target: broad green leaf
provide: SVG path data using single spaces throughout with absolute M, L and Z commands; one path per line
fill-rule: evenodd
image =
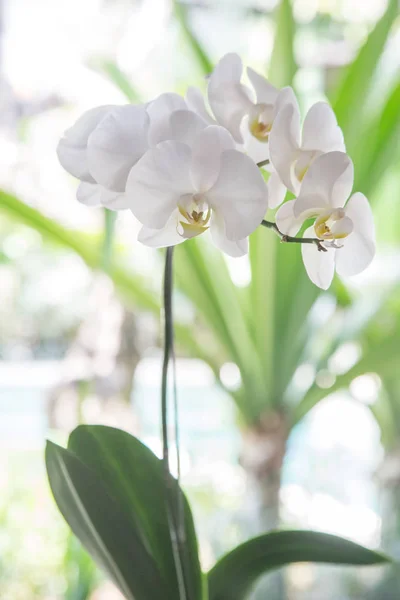
M 290 0 L 281 0 L 276 12 L 276 23 L 275 36 L 269 72 L 269 80 L 276 86 L 281 87 L 292 84 L 293 79 L 297 69 L 294 53 L 294 40 L 296 29 Z
M 327 389 L 318 387 L 315 383 L 307 392 L 299 403 L 295 408 L 293 414 L 293 425 L 298 422 L 321 400 L 331 394 L 341 389 L 348 387 L 354 378 L 362 374 L 373 372 L 383 377 L 386 377 L 398 372 L 400 357 L 399 331 L 395 330 L 392 334 L 381 340 L 379 344 L 370 344 L 365 349 L 359 361 L 349 370 L 345 373 L 337 376 L 333 385 Z
M 195 35 L 188 21 L 188 7 L 184 6 L 179 0 L 174 0 L 174 4 L 175 14 L 184 34 L 189 47 L 191 48 L 193 55 L 202 72 L 205 76 L 210 74 L 213 69 L 213 64 L 207 53 Z
M 371 85 L 373 76 L 386 43 L 392 25 L 398 14 L 398 0 L 389 0 L 388 6 L 384 14 L 368 37 L 355 60 L 346 68 L 343 78 L 334 95 L 332 102 L 338 121 L 344 132 L 347 144 L 351 142 L 351 135 L 356 140 L 359 134 L 359 127 L 360 119 L 355 117 L 360 114 L 360 107 L 363 107 L 366 97 Z
M 166 585 L 153 558 L 135 529 L 131 524 L 118 503 L 112 497 L 99 477 L 74 454 L 48 441 L 46 448 L 46 465 L 51 488 L 59 509 L 74 533 L 80 540 L 97 563 L 104 569 L 120 590 L 127 600 L 164 600 Z
M 348 540 L 333 535 L 310 531 L 277 531 L 253 539 L 239 546 L 220 560 L 209 573 L 209 600 L 244 600 L 259 577 L 271 570 L 296 562 L 308 562 L 329 563 L 345 565 L 370 565 L 389 562 L 388 558 L 379 553 L 366 548 Z
M 139 532 L 141 537 L 148 544 L 148 548 L 169 588 L 172 592 L 172 598 L 179 598 L 179 590 L 175 572 L 174 553 L 171 543 L 167 511 L 165 501 L 165 476 L 162 463 L 151 451 L 134 437 L 123 431 L 106 426 L 79 426 L 70 436 L 68 448 L 76 454 L 82 462 L 93 470 L 118 503 L 133 529 Z M 189 591 L 188 600 L 202 600 L 202 578 L 198 555 L 197 540 L 190 508 L 186 500 L 182 494 L 181 499 L 184 512 L 185 534 L 187 546 L 181 556 L 186 584 Z M 177 489 L 175 480 L 171 479 L 171 485 Z

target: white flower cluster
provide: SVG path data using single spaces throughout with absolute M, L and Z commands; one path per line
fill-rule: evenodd
M 78 200 L 89 206 L 105 206 L 113 210 L 130 209 L 142 225 L 138 240 L 149 246 L 162 247 L 175 245 L 209 230 L 213 243 L 230 256 L 241 256 L 248 251 L 248 237 L 260 224 L 269 208 L 280 207 L 276 214 L 276 223 L 282 234 L 296 236 L 306 220 L 313 218 L 315 223 L 303 235 L 319 239 L 321 244 L 302 244 L 303 261 L 310 279 L 323 290 L 329 287 L 336 267 L 339 274 L 352 275 L 363 271 L 372 260 L 375 250 L 373 219 L 367 199 L 359 192 L 348 200 L 353 184 L 353 163 L 346 153 L 342 134 L 332 110 L 328 104 L 320 102 L 310 108 L 301 129 L 300 112 L 293 90 L 289 87 L 279 90 L 250 68 L 246 71 L 252 88 L 242 84 L 242 62 L 237 54 L 226 54 L 209 77 L 207 94 L 208 108 L 201 92 L 195 88 L 188 88 L 186 98 L 167 92 L 148 104 L 120 106 L 103 106 L 87 111 L 64 136 L 58 145 L 58 157 L 63 167 L 81 181 L 77 194 Z M 283 203 L 287 189 L 296 199 Z M 264 179 L 260 166 L 269 170 L 268 184 Z

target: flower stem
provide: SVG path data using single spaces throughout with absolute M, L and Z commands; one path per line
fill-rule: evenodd
M 166 492 L 166 505 L 170 536 L 174 559 L 179 591 L 179 600 L 189 600 L 187 589 L 187 583 L 185 579 L 185 567 L 186 559 L 185 546 L 186 542 L 185 537 L 184 512 L 183 497 L 179 487 L 180 471 L 180 464 L 178 418 L 178 409 L 176 379 L 176 372 L 174 344 L 173 310 L 172 303 L 173 281 L 173 247 L 168 247 L 166 251 L 163 292 L 164 316 L 164 352 L 162 370 L 161 401 L 163 462 Z M 174 421 L 178 477 L 176 482 L 170 474 L 169 456 L 168 423 L 168 379 L 169 365 L 172 360 L 174 407 L 175 416 Z
M 270 164 L 270 160 L 268 159 L 261 161 L 257 163 L 257 165 L 259 168 L 263 168 L 262 167 L 267 165 Z
M 321 240 L 317 238 L 307 238 L 295 237 L 287 235 L 281 232 L 276 224 L 276 223 L 264 220 L 260 224 L 267 228 L 272 230 L 276 233 L 282 242 L 287 243 L 312 244 L 316 245 L 317 249 L 322 252 L 327 252 L 328 250 L 323 244 Z

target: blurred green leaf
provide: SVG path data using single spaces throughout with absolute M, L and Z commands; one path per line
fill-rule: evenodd
M 114 61 L 104 60 L 105 61 L 95 62 L 94 68 L 98 71 L 106 75 L 107 78 L 114 83 L 117 88 L 122 92 L 130 103 L 137 103 L 142 101 L 139 93 L 133 86 L 129 78 L 118 66 Z
M 291 85 L 297 69 L 294 53 L 294 39 L 296 31 L 296 25 L 293 16 L 292 8 L 290 0 L 282 0 L 276 10 L 276 25 L 274 42 L 269 73 L 269 80 L 278 87 L 282 87 L 287 85 Z
M 388 558 L 377 552 L 368 549 L 353 542 L 333 535 L 310 531 L 281 531 L 267 534 L 251 540 L 239 546 L 220 560 L 209 573 L 209 600 L 242 600 L 246 598 L 254 584 L 260 576 L 272 570 L 292 563 L 305 561 L 346 565 L 370 565 L 390 562 Z
M 51 488 L 58 507 L 74 533 L 81 541 L 93 558 L 107 573 L 121 591 L 127 600 L 165 600 L 165 584 L 154 560 L 135 529 L 131 524 L 119 505 L 109 493 L 100 478 L 73 453 L 48 441 L 46 448 L 46 465 Z
M 400 155 L 400 146 L 399 142 L 400 136 L 400 80 L 392 90 L 380 113 L 367 121 L 365 128 L 352 153 L 355 164 L 355 182 L 354 189 L 369 195 L 375 188 L 386 172 Z
M 69 249 L 77 253 L 91 269 L 100 269 L 101 263 L 101 256 L 98 245 L 90 241 L 81 232 L 68 229 L 11 195 L 0 190 L 0 212 L 16 221 L 34 229 L 47 241 Z M 108 273 L 120 295 L 128 306 L 137 306 L 158 316 L 160 312 L 160 303 L 158 294 L 151 290 L 144 278 L 116 266 L 112 266 Z M 175 329 L 177 340 L 187 352 L 207 362 L 216 374 L 218 374 L 220 364 L 213 349 L 199 342 L 190 325 L 183 324 L 177 320 L 175 324 Z
M 257 353 L 251 329 L 247 321 L 247 314 L 243 307 L 236 287 L 233 283 L 226 265 L 223 255 L 210 244 L 202 240 L 193 239 L 179 246 L 175 254 L 176 276 L 179 288 L 189 297 L 225 352 L 225 357 L 236 363 L 240 370 L 246 395 L 244 415 L 253 418 L 258 415 L 259 407 L 264 405 L 266 391 L 265 380 L 259 353 Z M 221 357 L 222 366 L 224 357 Z
M 398 368 L 400 360 L 399 329 L 384 337 L 378 344 L 367 344 L 361 357 L 352 368 L 345 373 L 337 376 L 333 385 L 327 389 L 318 387 L 316 382 L 307 392 L 294 410 L 293 417 L 293 425 L 299 421 L 321 400 L 331 394 L 341 389 L 348 387 L 354 378 L 360 375 L 367 373 L 376 373 L 382 377 L 386 377 L 398 372 Z
M 174 4 L 175 14 L 185 36 L 188 46 L 191 48 L 193 56 L 198 64 L 202 72 L 206 76 L 212 73 L 213 68 L 213 64 L 205 50 L 195 35 L 189 23 L 188 16 L 188 7 L 184 6 L 179 0 L 174 0 Z
M 113 245 L 117 213 L 106 208 L 104 208 L 104 235 L 102 247 L 102 267 L 107 273 L 110 269 L 112 260 L 113 249 Z
M 70 436 L 68 448 L 80 458 L 82 462 L 93 470 L 118 503 L 122 511 L 126 516 L 132 528 L 139 532 L 160 570 L 164 580 L 168 585 L 167 597 L 179 598 L 179 589 L 175 574 L 174 553 L 171 543 L 165 499 L 165 476 L 162 463 L 151 451 L 134 437 L 123 431 L 109 427 L 99 426 L 79 426 Z M 182 559 L 185 580 L 190 591 L 188 598 L 202 600 L 202 577 L 198 555 L 197 540 L 190 508 L 183 496 L 185 531 L 187 543 Z M 171 480 L 171 485 L 175 485 L 175 480 Z
M 393 23 L 398 15 L 398 0 L 389 0 L 388 6 L 384 14 L 368 37 L 355 60 L 347 67 L 340 83 L 336 89 L 332 102 L 339 124 L 343 130 L 347 144 L 351 147 L 352 143 L 356 144 L 360 131 L 360 110 L 364 105 L 367 94 L 373 81 L 373 77 Z

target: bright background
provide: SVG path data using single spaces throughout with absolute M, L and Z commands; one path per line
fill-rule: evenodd
M 320 295 L 304 277 L 297 247 L 281 247 L 266 229 L 253 237 L 251 259 L 225 260 L 195 240 L 177 249 L 175 307 L 177 318 L 178 366 L 183 482 L 194 508 L 204 568 L 239 542 L 277 524 L 329 531 L 400 556 L 400 320 L 400 231 L 400 23 L 397 2 L 380 0 L 284 0 L 234 0 L 187 1 L 174 7 L 170 0 L 0 0 L 0 188 L 0 285 L 0 597 L 5 600 L 115 600 L 121 596 L 102 577 L 66 527 L 51 498 L 44 473 L 43 452 L 46 436 L 62 442 L 78 423 L 105 423 L 128 429 L 160 453 L 158 406 L 161 362 L 159 313 L 162 255 L 135 242 L 138 225 L 130 214 L 119 214 L 116 223 L 108 212 L 84 208 L 75 201 L 76 182 L 62 170 L 54 154 L 58 139 L 83 111 L 95 105 L 150 99 L 164 91 L 184 92 L 189 83 L 205 87 L 205 75 L 224 53 L 237 50 L 249 65 L 281 85 L 293 82 L 305 111 L 312 102 L 328 96 L 334 105 L 356 167 L 357 187 L 369 195 L 377 219 L 379 253 L 365 274 L 344 282 L 337 280 L 329 292 Z M 399 599 L 400 580 L 388 570 L 321 567 L 303 564 L 285 569 L 283 581 L 265 580 L 272 600 L 330 600 Z

